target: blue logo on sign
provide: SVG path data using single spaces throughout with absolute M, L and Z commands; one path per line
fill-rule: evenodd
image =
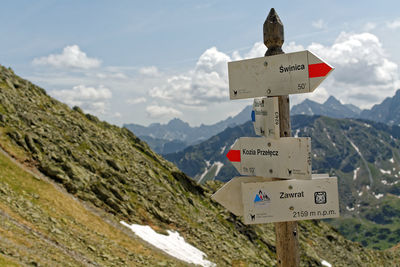
M 264 192 L 261 191 L 263 190 L 259 190 L 258 194 L 256 194 L 254 201 L 255 204 L 259 204 L 263 203 L 270 202 L 270 199 L 268 195 Z
M 255 122 L 255 112 L 253 109 L 251 115 L 252 122 Z

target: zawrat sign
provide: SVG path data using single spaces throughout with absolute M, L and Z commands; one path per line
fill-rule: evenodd
M 306 50 L 305 51 L 244 60 L 229 62 L 228 65 L 229 87 L 231 100 L 267 96 L 275 96 L 313 92 L 319 85 L 331 72 L 334 68 L 312 53 Z
M 337 177 L 325 177 L 323 178 L 314 178 L 310 180 L 294 180 L 254 182 L 242 182 L 241 188 L 243 208 L 244 224 L 250 224 L 268 223 L 275 222 L 292 221 L 312 219 L 319 219 L 339 217 L 339 207 Z

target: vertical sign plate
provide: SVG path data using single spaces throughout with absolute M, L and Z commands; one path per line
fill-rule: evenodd
M 253 104 L 253 109 L 252 118 L 256 135 L 264 136 L 268 138 L 274 138 L 276 139 L 280 137 L 279 128 L 279 114 L 278 97 L 264 97 L 260 98 L 255 98 Z

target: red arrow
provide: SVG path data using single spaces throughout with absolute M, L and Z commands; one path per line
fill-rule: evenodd
M 328 65 L 329 64 L 323 63 L 319 63 L 317 64 L 312 64 L 308 66 L 309 76 L 309 78 L 323 77 L 327 75 L 333 68 Z
M 234 162 L 240 162 L 241 160 L 241 155 L 240 150 L 232 150 L 228 151 L 227 155 L 226 155 L 229 161 Z

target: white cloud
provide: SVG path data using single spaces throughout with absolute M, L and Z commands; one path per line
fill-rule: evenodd
M 345 103 L 351 103 L 364 108 L 368 108 L 394 93 L 396 84 L 400 84 L 398 80 L 398 65 L 390 60 L 377 36 L 370 33 L 341 33 L 332 45 L 327 46 L 317 43 L 313 43 L 306 48 L 314 53 L 336 68 L 335 70 L 315 93 L 302 96 L 295 96 L 293 100 L 298 101 L 307 97 L 319 102 L 324 102 L 329 95 L 333 95 Z M 231 56 L 219 51 L 214 47 L 206 50 L 200 57 L 194 69 L 183 74 L 171 76 L 161 83 L 148 91 L 150 96 L 162 101 L 164 105 L 187 109 L 190 106 L 205 107 L 215 103 L 228 102 L 228 92 L 227 61 L 249 58 L 260 57 L 264 55 L 266 48 L 263 43 L 257 41 L 249 51 L 241 56 L 238 51 L 233 52 Z M 304 46 L 291 42 L 282 48 L 286 53 L 304 50 Z
M 107 106 L 107 100 L 112 97 L 111 91 L 107 88 L 101 85 L 97 88 L 93 87 L 87 87 L 83 85 L 78 85 L 68 90 L 56 90 L 50 91 L 50 95 L 71 106 L 78 106 L 82 108 L 85 112 L 97 114 L 104 114 L 106 110 Z
M 376 28 L 377 24 L 376 26 L 376 23 L 370 22 L 368 22 L 364 25 L 363 30 L 367 32 L 368 32 Z
M 323 103 L 328 99 L 330 95 L 325 87 L 319 86 L 314 92 L 305 94 L 295 94 L 290 96 L 290 105 L 292 106 L 300 103 L 306 99 L 309 99 L 322 104 Z
M 377 36 L 370 33 L 351 34 L 342 32 L 331 46 L 325 46 L 314 42 L 307 48 L 318 55 L 327 62 L 336 68 L 332 75 L 323 84 L 326 88 L 329 94 L 334 96 L 346 103 L 351 103 L 359 106 L 363 108 L 369 107 L 373 104 L 383 100 L 386 96 L 392 96 L 395 90 L 395 84 L 398 80 L 398 66 L 395 62 L 390 61 Z
M 154 76 L 158 75 L 159 73 L 158 68 L 154 66 L 151 66 L 147 67 L 143 67 L 139 69 L 139 73 L 143 75 Z
M 61 54 L 52 54 L 48 56 L 44 57 L 36 58 L 32 61 L 34 65 L 47 65 L 56 67 L 61 68 L 65 67 L 70 68 L 76 68 L 87 69 L 99 67 L 101 64 L 101 60 L 94 58 L 90 58 L 82 51 L 80 49 L 78 45 L 73 45 L 69 46 L 66 46 Z
M 126 79 L 128 78 L 125 74 L 120 72 L 114 73 L 108 73 L 104 72 L 102 73 L 97 73 L 94 75 L 98 78 L 103 79 Z
M 251 58 L 262 57 L 264 56 L 266 51 L 267 51 L 267 48 L 263 42 L 256 42 L 250 50 L 249 52 L 244 55 L 244 58 L 247 59 Z M 238 59 L 234 59 L 237 60 L 242 59 L 238 55 Z
M 322 19 L 318 19 L 320 20 L 314 21 L 312 22 L 312 26 L 318 29 L 324 29 L 326 27 L 325 23 Z
M 387 22 L 386 24 L 388 28 L 393 29 L 395 29 L 400 28 L 400 18 L 397 19 L 391 22 Z
M 289 44 L 284 44 L 283 46 L 283 50 L 285 53 L 289 53 L 302 51 L 306 49 L 301 45 L 299 45 L 294 42 L 290 42 Z
M 147 101 L 145 97 L 140 97 L 138 98 L 132 98 L 125 101 L 129 104 L 134 104 L 145 103 Z
M 150 118 L 170 117 L 169 118 L 181 116 L 182 114 L 183 113 L 173 108 L 165 106 L 153 105 L 146 107 L 146 111 Z
M 164 100 L 168 100 L 175 104 L 188 105 L 207 105 L 214 102 L 219 102 L 228 100 L 228 92 L 227 63 L 231 58 L 227 55 L 219 51 L 214 47 L 208 49 L 202 54 L 197 62 L 195 69 L 184 74 L 171 76 L 164 83 L 149 90 L 149 96 Z

